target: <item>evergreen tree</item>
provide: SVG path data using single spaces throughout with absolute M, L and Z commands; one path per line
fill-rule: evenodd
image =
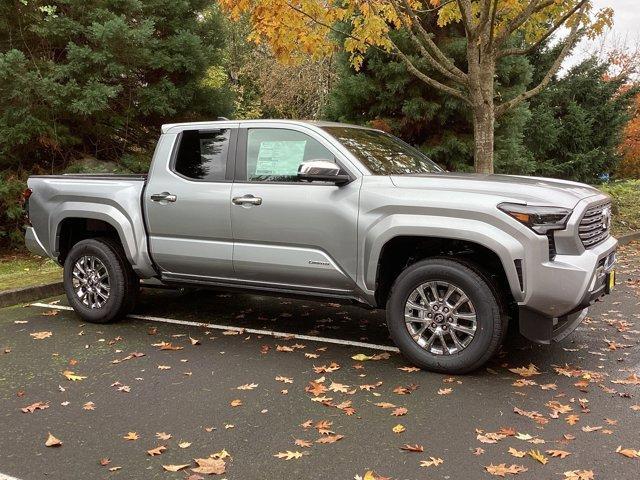
M 0 169 L 21 166 L 30 169 L 33 161 L 46 170 L 55 170 L 79 153 L 106 159 L 116 158 L 131 149 L 148 146 L 156 137 L 158 125 L 164 121 L 224 114 L 230 106 L 229 97 L 222 83 L 215 85 L 201 81 L 209 69 L 218 63 L 222 41 L 218 34 L 219 15 L 213 10 L 204 10 L 211 4 L 206 0 L 118 0 L 5 0 L 0 6 Z
M 531 117 L 524 130 L 525 145 L 533 160 L 532 169 L 526 173 L 576 180 L 593 183 L 613 175 L 621 158 L 621 153 L 618 147 L 622 140 L 625 126 L 632 114 L 631 106 L 638 88 L 624 88 L 629 80 L 625 74 L 612 78 L 608 76 L 609 64 L 590 57 L 573 68 L 560 79 L 555 79 L 545 91 L 530 102 Z

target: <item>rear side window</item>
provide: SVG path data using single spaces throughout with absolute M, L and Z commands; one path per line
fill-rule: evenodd
M 182 132 L 180 142 L 174 167 L 174 171 L 189 179 L 209 181 L 225 181 L 225 176 L 230 134 L 230 129 L 220 129 L 207 131 L 187 130 Z

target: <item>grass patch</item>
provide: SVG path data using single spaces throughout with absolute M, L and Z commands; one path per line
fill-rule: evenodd
M 622 180 L 604 184 L 597 187 L 612 197 L 613 203 L 613 229 L 614 235 L 620 235 L 637 231 L 640 231 L 640 180 Z
M 8 255 L 0 257 L 0 291 L 15 289 L 54 282 L 62 280 L 62 270 L 54 261 L 50 259 L 22 254 Z

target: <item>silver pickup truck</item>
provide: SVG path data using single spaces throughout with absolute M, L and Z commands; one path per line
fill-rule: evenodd
M 85 175 L 31 176 L 28 182 L 28 219 L 25 242 L 32 252 L 53 258 L 64 267 L 64 283 L 69 302 L 83 320 L 104 323 L 115 320 L 135 308 L 140 279 L 154 279 L 168 286 L 210 287 L 353 302 L 371 308 L 385 308 L 390 336 L 408 360 L 425 369 L 460 374 L 481 367 L 501 346 L 509 320 L 517 321 L 521 334 L 538 343 L 556 342 L 571 333 L 584 317 L 590 304 L 613 288 L 616 241 L 610 234 L 611 214 L 610 199 L 593 187 L 573 182 L 531 177 L 447 173 L 413 147 L 380 130 L 334 123 L 275 121 L 222 121 L 164 125 L 148 175 Z

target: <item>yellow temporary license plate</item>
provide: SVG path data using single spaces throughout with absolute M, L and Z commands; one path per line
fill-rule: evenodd
M 611 270 L 608 275 L 608 287 L 607 289 L 609 293 L 614 288 L 615 284 L 615 270 Z

